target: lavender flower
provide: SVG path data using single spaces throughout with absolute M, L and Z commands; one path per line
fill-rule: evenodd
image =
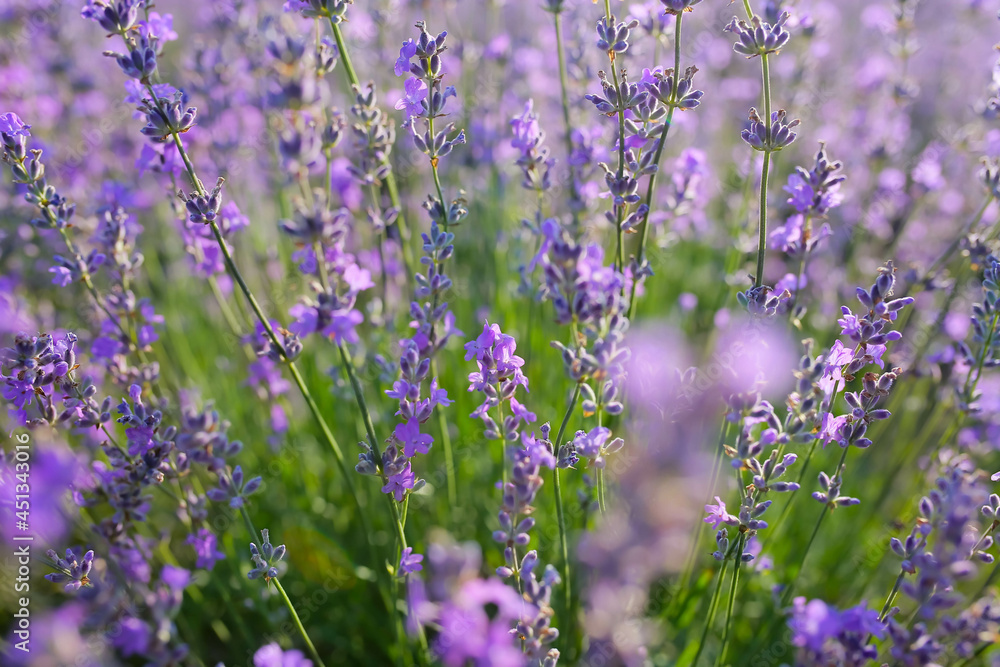
M 254 667 L 312 667 L 313 662 L 305 658 L 303 652 L 293 649 L 284 652 L 277 643 L 270 643 L 263 646 L 254 653 L 253 660 Z
M 522 187 L 542 193 L 548 190 L 551 186 L 550 170 L 555 161 L 550 157 L 548 148 L 543 145 L 545 134 L 540 128 L 537 115 L 533 110 L 533 100 L 529 100 L 525 105 L 523 112 L 509 121 L 514 137 L 510 144 L 521 153 L 515 163 L 521 168 L 523 174 Z
M 277 578 L 279 574 L 278 563 L 284 558 L 286 551 L 285 545 L 273 546 L 269 540 L 269 533 L 268 529 L 262 529 L 261 534 L 262 541 L 259 549 L 253 541 L 250 545 L 251 559 L 255 567 L 247 575 L 250 580 L 263 578 L 266 584 L 272 579 Z
M 217 487 L 206 491 L 208 498 L 215 502 L 227 502 L 230 507 L 236 509 L 243 507 L 247 497 L 258 491 L 262 483 L 262 477 L 258 476 L 245 481 L 242 467 L 237 465 L 230 475 L 220 474 Z
M 872 636 L 882 639 L 886 638 L 886 628 L 875 611 L 870 609 L 863 603 L 855 607 L 839 610 L 818 599 L 807 602 L 804 597 L 796 597 L 788 624 L 793 634 L 793 644 L 800 647 L 796 659 L 796 665 L 834 664 L 862 667 L 878 657 L 878 647 L 869 641 Z
M 408 547 L 403 550 L 399 565 L 398 576 L 403 577 L 409 574 L 423 570 L 422 562 L 425 556 L 419 554 L 414 554 L 412 547 Z
M 638 26 L 639 22 L 635 20 L 628 22 L 615 22 L 615 16 L 603 17 L 597 21 L 597 33 L 598 37 L 596 45 L 601 50 L 613 54 L 624 54 L 629 48 L 629 38 L 632 30 Z
M 693 7 L 701 2 L 703 0 L 659 0 L 665 9 L 665 13 L 668 14 L 678 15 L 682 12 L 688 12 L 693 11 Z
M 54 567 L 60 571 L 44 575 L 47 580 L 54 583 L 65 583 L 65 592 L 76 592 L 82 587 L 92 585 L 89 576 L 92 569 L 95 556 L 93 550 L 88 550 L 79 560 L 79 554 L 72 549 L 66 549 L 65 558 L 60 558 L 53 549 L 46 552 Z
M 754 57 L 777 53 L 790 40 L 790 33 L 783 27 L 789 18 L 789 14 L 783 11 L 774 24 L 762 22 L 759 17 L 754 16 L 749 26 L 745 21 L 734 18 L 724 30 L 735 33 L 739 41 L 734 46 L 734 51 L 744 55 L 749 59 Z
M 787 120 L 785 110 L 772 111 L 769 125 L 759 117 L 756 108 L 751 108 L 749 114 L 749 127 L 741 131 L 742 139 L 756 151 L 777 152 L 794 142 L 797 135 L 791 129 L 801 124 L 799 119 Z
M 521 423 L 533 423 L 536 416 L 524 409 L 515 397 L 517 386 L 523 386 L 527 392 L 528 381 L 521 370 L 525 360 L 515 354 L 516 342 L 513 337 L 502 333 L 499 325 L 486 323 L 480 336 L 465 345 L 465 360 L 476 360 L 479 370 L 469 374 L 469 391 L 481 392 L 486 399 L 470 416 L 481 419 L 485 425 L 486 438 L 516 441 Z M 500 425 L 488 413 L 497 407 L 499 414 L 504 414 L 502 403 L 509 402 L 509 410 Z
M 196 567 L 205 569 L 211 571 L 214 567 L 216 562 L 225 558 L 225 554 L 218 550 L 218 543 L 216 535 L 206 528 L 199 528 L 197 532 L 188 536 L 186 543 L 192 545 L 197 558 L 196 563 Z

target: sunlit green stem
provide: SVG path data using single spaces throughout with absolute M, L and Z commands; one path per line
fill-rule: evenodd
M 446 467 L 446 481 L 449 504 L 452 507 L 456 507 L 458 502 L 457 489 L 457 473 L 455 466 L 450 433 L 446 417 L 443 410 L 437 410 L 438 424 L 441 435 Z M 430 367 L 430 373 L 432 377 L 440 377 L 437 368 L 436 358 L 432 357 Z
M 413 260 L 408 241 L 410 237 L 394 173 L 391 169 L 385 178 L 385 184 L 388 191 L 391 203 L 398 213 L 395 223 L 400 233 L 400 243 L 405 267 L 414 267 Z M 350 53 L 344 40 L 340 25 L 331 18 L 330 22 L 340 56 L 341 63 L 345 72 L 349 86 L 360 86 L 359 78 L 351 60 Z
M 731 623 L 734 609 L 743 553 L 743 549 L 745 542 L 745 535 L 741 534 L 738 539 L 739 543 L 736 552 L 734 563 L 734 570 L 731 582 L 731 586 L 724 627 L 722 645 L 716 661 L 716 665 L 723 665 L 730 638 Z
M 296 385 L 300 391 L 332 452 L 345 484 L 354 501 L 361 510 L 359 514 L 367 534 L 371 535 L 370 523 L 354 487 L 353 479 L 348 469 L 341 449 L 296 365 L 288 356 L 284 347 L 238 268 L 215 220 L 210 220 L 209 225 L 222 254 L 228 270 L 265 331 L 270 341 L 286 363 Z M 198 194 L 202 196 L 207 194 L 202 182 L 198 177 L 188 154 L 178 133 L 174 131 L 171 135 L 193 186 Z M 156 105 L 160 103 L 151 85 L 147 85 L 147 89 Z
M 289 612 L 313 659 L 319 667 L 326 667 L 319 655 L 312 641 L 304 627 L 292 603 L 283 588 L 280 582 L 277 578 L 271 579 L 282 598 Z
M 676 107 L 676 95 L 681 75 L 680 68 L 680 50 L 682 31 L 682 19 L 683 13 L 675 15 L 674 50 L 674 83 L 670 98 L 674 103 L 670 104 L 654 157 L 653 164 L 659 167 L 663 151 L 669 131 L 672 127 L 672 120 Z M 637 262 L 641 265 L 645 257 L 645 249 L 649 233 L 648 213 L 642 220 L 636 258 Z M 647 207 L 652 211 L 652 201 L 655 191 L 659 169 L 650 174 L 645 201 Z M 636 306 L 636 292 L 639 280 L 633 279 L 629 297 L 628 317 L 631 321 L 634 315 Z
M 570 611 L 572 602 L 571 589 L 571 570 L 568 552 L 568 541 L 561 486 L 560 469 L 558 463 L 553 471 L 553 487 L 554 491 L 560 542 L 560 548 L 563 565 L 563 588 L 566 613 Z M 554 454 L 558 457 L 559 450 L 569 422 L 578 402 L 581 392 L 581 385 L 578 383 L 570 400 L 553 444 Z M 568 624 L 572 625 L 573 619 L 567 619 Z
M 572 136 L 572 126 L 568 93 L 567 72 L 561 32 L 561 10 L 553 13 L 554 19 L 555 32 L 560 84 L 560 92 L 564 129 L 564 137 L 567 159 L 573 152 Z M 579 213 L 575 204 L 579 201 L 574 168 L 570 165 L 568 177 L 570 182 L 571 203 L 574 203 L 572 212 L 574 224 L 574 230 L 579 224 Z
M 691 667 L 697 667 L 699 659 L 704 649 L 708 633 L 713 624 L 719 601 L 722 585 L 729 562 L 727 559 L 720 569 L 714 592 L 712 597 L 710 603 L 704 626 L 700 637 L 697 651 L 691 663 Z

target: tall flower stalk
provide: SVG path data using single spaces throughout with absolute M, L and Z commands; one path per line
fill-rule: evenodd
M 739 40 L 734 46 L 734 50 L 748 58 L 760 57 L 763 95 L 764 115 L 762 120 L 755 109 L 751 108 L 749 116 L 750 127 L 742 132 L 743 139 L 754 149 L 763 153 L 760 183 L 757 257 L 754 287 L 759 288 L 763 287 L 764 266 L 767 244 L 767 188 L 772 153 L 779 151 L 794 141 L 796 135 L 791 131 L 800 121 L 786 121 L 784 110 L 772 112 L 769 57 L 777 52 L 790 40 L 790 33 L 782 27 L 788 18 L 787 12 L 783 12 L 774 24 L 765 23 L 754 13 L 749 0 L 742 0 L 749 23 L 734 18 L 725 30 L 735 33 Z

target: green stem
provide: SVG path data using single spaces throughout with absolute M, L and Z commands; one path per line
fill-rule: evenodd
M 245 506 L 240 506 L 240 512 L 251 538 L 251 542 L 255 542 L 262 536 L 256 530 Z
M 209 224 L 228 269 L 275 348 L 286 363 L 292 376 L 334 456 L 349 492 L 360 511 L 361 519 L 367 533 L 371 535 L 370 527 L 367 516 L 356 492 L 341 449 L 297 367 L 289 357 L 285 349 L 238 268 L 215 220 L 211 220 Z M 173 140 L 194 188 L 198 194 L 204 196 L 206 192 L 200 180 L 177 132 L 171 132 Z M 160 104 L 151 85 L 146 87 L 152 96 L 155 103 L 159 108 Z
M 901 569 L 879 615 L 879 621 L 883 621 L 885 618 L 897 594 L 906 573 Z
M 663 130 L 658 142 L 653 164 L 659 166 L 669 130 L 672 126 L 672 120 L 676 107 L 676 94 L 680 78 L 680 49 L 682 30 L 682 19 L 683 13 L 675 15 L 674 50 L 674 83 L 671 95 L 672 103 L 669 107 Z M 648 214 L 642 220 L 639 240 L 636 257 L 638 262 L 641 266 L 645 256 L 645 248 L 649 232 Z M 652 200 L 655 190 L 659 168 L 650 175 L 645 201 L 646 206 L 652 211 Z M 628 317 L 631 321 L 635 312 L 637 280 L 633 279 L 629 298 Z
M 759 232 L 757 258 L 757 267 L 755 277 L 755 286 L 760 287 L 763 281 L 764 259 L 766 252 L 767 206 L 766 194 L 770 156 L 770 150 L 765 150 L 762 171 L 760 193 L 760 205 Z M 767 54 L 762 54 L 761 59 L 762 78 L 763 86 L 764 119 L 767 129 L 767 137 L 770 141 L 771 113 L 771 98 L 769 68 L 769 58 Z M 755 17 L 749 0 L 742 0 L 749 21 Z
M 716 665 L 724 664 L 725 657 L 730 639 L 730 630 L 739 578 L 741 561 L 744 547 L 745 534 L 741 534 L 739 538 L 739 544 L 737 548 L 736 555 L 734 562 L 734 572 L 732 578 L 729 599 L 728 603 L 721 649 L 717 657 Z
M 808 555 L 821 526 L 830 509 L 829 504 L 824 504 L 823 508 L 800 560 L 799 565 L 792 580 L 787 586 L 782 596 L 782 601 L 785 605 L 791 598 L 792 592 L 803 569 Z
M 441 435 L 445 459 L 446 471 L 445 469 L 448 499 L 450 507 L 456 507 L 458 502 L 457 489 L 457 478 L 449 429 L 443 410 L 437 409 L 437 413 L 439 428 Z M 436 360 L 435 356 L 431 358 L 430 371 L 431 377 L 439 377 Z
M 506 489 L 508 482 L 507 459 L 507 442 L 504 424 L 504 414 L 502 405 L 503 401 L 499 381 L 496 385 L 496 389 L 498 400 L 497 406 L 498 414 L 498 419 L 497 424 L 499 439 L 501 443 L 502 490 L 502 495 L 506 493 Z
M 764 265 L 766 252 L 767 230 L 767 190 L 768 174 L 770 163 L 770 152 L 765 150 L 761 174 L 759 212 L 758 241 L 757 258 L 755 280 L 755 286 L 760 287 L 763 283 Z
M 711 478 L 704 504 L 708 505 L 713 496 L 722 464 L 725 440 L 728 434 L 730 423 L 727 419 L 723 418 L 723 423 L 715 453 Z M 693 530 L 694 534 L 691 540 L 691 547 L 685 561 L 685 566 L 680 581 L 679 590 L 686 591 L 696 563 L 701 536 L 703 532 L 701 523 L 696 523 Z
M 559 531 L 560 547 L 563 566 L 563 582 L 565 609 L 568 616 L 572 606 L 571 585 L 571 570 L 568 552 L 568 542 L 564 509 L 562 495 L 560 469 L 558 463 L 553 471 L 553 485 Z M 570 400 L 554 442 L 553 443 L 554 453 L 557 457 L 568 424 L 578 402 L 581 392 L 581 387 L 578 383 Z M 572 631 L 572 619 L 567 618 L 568 630 Z
M 341 31 L 339 23 L 335 22 L 331 16 L 330 21 L 333 34 L 338 47 L 341 63 L 350 86 L 359 86 L 359 80 Z
M 710 604 L 705 622 L 699 642 L 698 649 L 691 663 L 690 667 L 697 667 L 698 661 L 704 649 L 707 636 L 709 630 L 713 624 L 720 596 L 721 589 L 725 574 L 729 561 L 724 561 L 720 570 L 716 584 L 715 590 L 711 599 Z
M 398 212 L 395 223 L 398 227 L 400 234 L 400 242 L 404 264 L 408 268 L 414 266 L 411 252 L 408 241 L 410 237 L 395 177 L 394 171 L 390 170 L 385 178 L 385 184 L 388 191 L 392 205 Z M 343 37 L 340 25 L 331 18 L 330 22 L 349 87 L 360 86 L 359 78 L 351 60 L 350 54 Z
M 272 580 L 276 587 L 292 617 L 297 628 L 308 648 L 309 652 L 313 659 L 319 667 L 325 667 L 325 666 L 302 623 L 292 603 L 287 595 L 278 579 L 274 578 Z
M 774 524 L 774 530 L 778 530 L 779 527 L 784 525 L 782 521 L 789 511 L 801 487 L 802 482 L 808 470 L 809 464 L 817 447 L 818 440 L 814 439 L 811 444 L 809 451 L 800 468 L 798 478 L 795 482 L 799 484 L 799 489 L 789 492 L 789 496 L 777 520 Z M 758 560 L 764 552 L 765 546 L 770 543 L 770 538 L 776 533 L 769 531 L 766 538 L 760 541 L 761 549 L 757 556 Z
M 603 468 L 598 468 L 596 474 L 596 482 L 599 508 L 602 515 L 606 514 L 605 489 L 604 476 L 604 472 Z
M 567 159 L 572 153 L 572 126 L 568 93 L 567 72 L 562 40 L 561 27 L 561 10 L 553 13 L 554 19 L 557 55 L 559 71 L 561 104 L 564 124 L 564 139 L 566 146 Z M 571 203 L 579 202 L 579 195 L 577 191 L 574 168 L 570 165 L 569 170 Z M 573 206 L 572 214 L 574 223 L 574 230 L 579 224 L 579 213 L 576 206 Z
M 372 448 L 377 462 L 381 463 L 381 455 L 371 415 L 365 398 L 363 389 L 357 376 L 353 362 L 343 342 L 338 340 L 337 346 L 355 396 L 358 407 L 361 413 L 369 443 Z

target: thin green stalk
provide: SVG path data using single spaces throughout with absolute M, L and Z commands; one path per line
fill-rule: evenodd
M 308 648 L 309 652 L 313 659 L 319 667 L 325 667 L 325 666 L 302 623 L 292 603 L 287 595 L 278 579 L 275 578 L 271 580 L 275 585 L 285 604 L 290 613 L 297 628 Z
M 381 462 L 381 455 L 372 419 L 361 384 L 357 376 L 353 362 L 343 342 L 338 340 L 337 346 L 355 396 L 357 405 L 360 411 L 368 438 L 377 462 Z
M 619 271 L 624 272 L 624 243 L 622 225 L 624 217 L 625 205 L 619 208 L 616 226 L 616 264 Z M 621 179 L 624 174 L 625 162 L 625 122 L 624 109 L 618 109 L 619 135 L 619 159 L 617 173 L 617 178 Z M 621 92 L 614 52 L 609 50 L 608 56 L 616 98 L 616 107 L 621 101 Z M 605 0 L 605 11 L 607 23 L 612 24 L 612 16 L 609 0 Z
M 508 483 L 506 434 L 504 424 L 504 415 L 502 402 L 500 385 L 498 381 L 496 388 L 498 399 L 497 407 L 498 413 L 498 419 L 497 423 L 498 433 L 501 444 L 502 489 L 502 494 L 506 492 L 507 483 Z
M 405 267 L 414 266 L 410 248 L 408 242 L 410 237 L 394 173 L 391 169 L 384 180 L 392 205 L 398 212 L 395 223 L 400 233 L 400 243 Z M 351 60 L 350 54 L 343 37 L 340 25 L 331 18 L 330 22 L 332 31 L 336 41 L 342 65 L 350 87 L 360 86 L 359 78 Z
M 800 560 L 799 565 L 792 580 L 786 587 L 782 597 L 783 604 L 786 604 L 791 598 L 791 594 L 804 567 L 805 562 L 823 521 L 829 512 L 829 504 L 824 504 L 823 508 L 804 551 Z
M 770 151 L 764 151 L 764 156 L 761 174 L 759 209 L 758 242 L 757 257 L 755 279 L 755 286 L 759 287 L 763 284 L 764 264 L 766 252 L 767 230 L 767 192 L 768 174 L 770 163 Z
M 799 474 L 796 482 L 800 488 L 790 492 L 787 500 L 778 518 L 774 523 L 774 530 L 768 532 L 765 538 L 760 541 L 761 549 L 757 556 L 758 560 L 764 552 L 765 546 L 770 543 L 770 538 L 774 536 L 776 530 L 783 525 L 782 521 L 789 511 L 798 493 L 801 488 L 802 482 L 808 470 L 809 465 L 817 446 L 818 440 L 814 439 L 812 443 L 805 459 L 800 467 Z
M 699 659 L 704 649 L 707 635 L 713 623 L 717 609 L 722 585 L 729 561 L 724 561 L 720 570 L 716 584 L 715 590 L 711 599 L 710 604 L 705 622 L 699 642 L 698 649 L 689 667 L 697 667 Z
M 560 83 L 560 93 L 564 127 L 564 137 L 567 157 L 572 154 L 573 147 L 572 142 L 572 126 L 568 93 L 567 72 L 561 32 L 561 11 L 553 12 Z M 579 202 L 579 197 L 576 184 L 574 167 L 570 166 L 569 176 L 570 182 L 571 202 Z M 575 230 L 579 225 L 579 213 L 576 206 L 573 206 L 571 211 Z
M 675 16 L 674 48 L 674 83 L 671 96 L 672 101 L 676 103 L 676 94 L 680 78 L 680 49 L 682 30 L 682 13 Z M 675 104 L 670 104 L 667 115 L 654 157 L 653 164 L 659 166 L 669 130 L 672 126 L 672 118 L 676 108 Z M 639 265 L 643 262 L 645 254 L 645 248 L 649 232 L 648 215 L 642 219 L 639 241 L 636 256 Z M 654 195 L 659 169 L 650 174 L 645 201 L 646 206 L 652 211 L 652 199 Z M 635 313 L 637 280 L 633 280 L 630 292 L 628 318 L 632 319 Z
M 602 516 L 606 515 L 604 468 L 598 466 L 596 473 L 596 487 L 598 499 L 598 505 Z M 599 427 L 603 427 L 603 406 L 599 399 L 597 406 L 597 421 Z
M 330 21 L 331 28 L 337 44 L 342 66 L 350 86 L 359 86 L 359 80 L 341 31 L 339 24 L 331 16 Z
M 251 538 L 251 541 L 256 543 L 261 534 L 257 532 L 245 506 L 240 506 L 240 512 Z
M 363 389 L 359 380 L 353 363 L 345 346 L 341 340 L 337 345 L 343 364 L 348 376 L 365 428 L 375 461 L 381 465 L 381 454 L 370 411 L 367 405 Z M 395 500 L 387 494 L 382 494 L 389 504 L 398 541 L 397 557 L 396 562 L 398 563 L 399 553 L 408 547 L 404 526 L 404 519 Z M 426 636 L 421 626 L 418 631 L 422 648 L 426 651 L 427 645 Z M 388 478 L 380 466 L 379 475 L 383 485 L 388 484 Z
M 605 487 L 604 474 L 603 468 L 597 468 L 596 481 L 598 497 L 598 503 L 600 511 L 602 515 L 606 514 Z
M 729 599 L 728 603 L 721 649 L 717 657 L 716 665 L 723 665 L 730 638 L 730 629 L 734 609 L 737 590 L 742 559 L 745 535 L 741 533 L 734 563 L 734 570 L 732 578 Z
M 331 430 L 322 415 L 319 408 L 293 360 L 289 358 L 285 349 L 238 268 L 215 220 L 211 220 L 209 224 L 228 269 L 272 343 L 286 363 L 293 378 L 334 455 L 336 462 L 350 494 L 361 511 L 359 513 L 367 533 L 371 535 L 370 524 L 356 491 L 342 451 Z M 204 196 L 206 191 L 202 182 L 198 177 L 177 131 L 172 131 L 172 138 L 195 190 L 199 195 Z M 156 105 L 161 105 L 151 85 L 147 85 L 147 89 Z
M 767 206 L 766 196 L 768 175 L 770 163 L 770 151 L 765 150 L 762 170 L 760 194 L 760 210 L 757 261 L 757 267 L 755 277 L 755 286 L 760 287 L 763 281 L 764 259 L 766 252 Z M 769 59 L 768 54 L 760 55 L 761 63 L 763 87 L 764 119 L 767 129 L 768 139 L 770 139 L 771 107 L 771 98 L 769 68 Z M 748 20 L 752 20 L 754 16 L 749 0 L 742 0 Z
M 456 507 L 458 502 L 457 487 L 457 478 L 449 429 L 443 410 L 436 410 L 438 419 L 439 429 L 441 433 L 442 443 L 444 452 L 446 469 L 446 481 L 449 506 Z M 431 377 L 439 377 L 436 360 L 435 356 L 431 358 L 430 371 Z
M 571 586 L 571 570 L 568 552 L 568 542 L 564 509 L 561 488 L 560 469 L 557 464 L 553 471 L 553 487 L 554 491 L 560 542 L 560 548 L 563 565 L 563 583 L 565 610 L 568 615 L 572 605 Z M 553 444 L 557 456 L 568 424 L 578 402 L 581 392 L 581 387 L 578 383 L 570 400 Z M 572 631 L 573 619 L 566 619 L 569 625 L 568 631 Z
M 879 621 L 883 621 L 885 618 L 897 594 L 905 575 L 905 571 L 901 570 L 899 573 L 879 615 Z
M 707 505 L 711 500 L 713 496 L 722 465 L 725 440 L 728 434 L 730 422 L 723 418 L 718 442 L 714 458 L 712 475 L 704 504 Z M 703 526 L 700 522 L 695 524 L 689 552 L 685 561 L 685 566 L 680 581 L 679 589 L 686 591 L 697 559 L 697 555 Z

